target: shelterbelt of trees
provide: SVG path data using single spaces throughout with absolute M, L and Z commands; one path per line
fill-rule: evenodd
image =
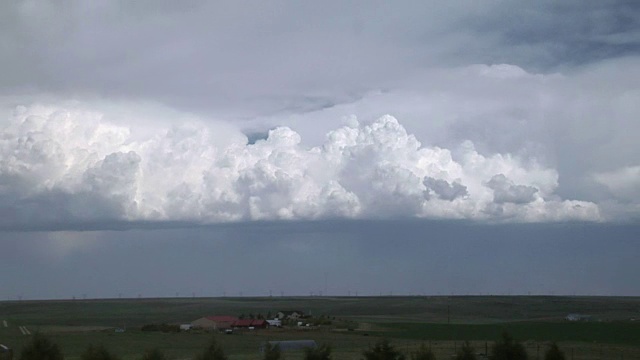
M 491 360 L 527 360 L 527 353 L 524 346 L 518 341 L 512 338 L 508 333 L 504 333 L 501 339 L 493 344 L 489 354 L 478 355 L 472 345 L 468 342 L 458 349 L 454 360 L 473 360 L 483 358 Z M 412 360 L 437 360 L 431 349 L 424 344 L 415 351 L 408 354 L 403 353 L 388 340 L 382 339 L 373 346 L 362 351 L 361 360 L 404 360 L 408 357 Z M 29 342 L 23 347 L 18 360 L 64 360 L 63 354 L 59 346 L 41 333 L 36 333 Z M 229 360 L 224 350 L 218 343 L 215 337 L 212 337 L 207 347 L 200 353 L 195 356 L 193 360 Z M 81 360 L 121 360 L 102 345 L 89 345 L 80 356 Z M 313 348 L 304 348 L 304 360 L 332 360 L 332 347 L 328 344 L 323 344 Z M 266 343 L 261 354 L 263 360 L 281 360 L 281 350 L 277 344 L 273 345 Z M 546 351 L 544 360 L 564 360 L 565 356 L 556 343 L 551 343 Z M 157 349 L 147 349 L 139 360 L 169 360 L 163 352 Z

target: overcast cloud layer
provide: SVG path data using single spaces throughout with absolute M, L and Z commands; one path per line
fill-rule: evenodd
M 301 4 L 293 2 L 191 2 L 163 6 L 153 1 L 129 2 L 29 1 L 4 3 L 0 11 L 0 67 L 4 71 L 0 84 L 0 229 L 100 229 L 140 224 L 213 223 L 261 220 L 384 219 L 392 218 L 463 219 L 491 222 L 637 221 L 640 216 L 639 107 L 640 96 L 639 9 L 632 1 L 505 2 L 493 1 L 471 5 L 463 2 L 401 3 L 374 2 Z

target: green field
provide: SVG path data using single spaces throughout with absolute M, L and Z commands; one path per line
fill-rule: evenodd
M 23 334 L 19 327 L 25 327 L 32 333 L 39 331 L 48 335 L 61 346 L 67 359 L 76 359 L 89 344 L 103 344 L 125 360 L 138 358 L 147 349 L 158 347 L 175 359 L 189 359 L 204 348 L 212 335 L 204 332 L 178 333 L 142 332 L 140 326 L 153 323 L 186 323 L 207 315 L 274 314 L 280 310 L 301 310 L 314 316 L 330 316 L 334 325 L 310 329 L 303 328 L 273 329 L 238 332 L 232 335 L 216 334 L 218 339 L 231 359 L 257 359 L 259 345 L 266 340 L 312 339 L 320 343 L 330 343 L 334 349 L 335 359 L 358 359 L 362 351 L 381 337 L 388 338 L 401 349 L 408 352 L 423 343 L 431 345 L 439 358 L 448 358 L 464 340 L 471 340 L 478 351 L 482 352 L 506 330 L 525 344 L 532 358 L 543 352 L 548 341 L 558 341 L 568 354 L 573 354 L 573 359 L 640 359 L 640 321 L 631 320 L 640 317 L 640 298 L 614 297 L 461 296 L 457 297 L 378 297 L 250 298 L 136 299 L 0 302 L 0 343 L 13 347 L 17 356 L 30 336 Z M 569 313 L 590 314 L 594 321 L 572 323 L 563 319 Z M 300 353 L 286 353 L 286 359 L 302 358 Z M 115 333 L 114 328 L 127 328 L 125 333 Z M 3 326 L 2 320 L 7 320 L 7 327 Z

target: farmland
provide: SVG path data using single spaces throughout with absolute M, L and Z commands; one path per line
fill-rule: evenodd
M 360 352 L 382 337 L 388 338 L 403 351 L 410 351 L 422 343 L 429 344 L 441 359 L 450 356 L 463 340 L 470 340 L 481 353 L 506 330 L 524 343 L 533 359 L 544 349 L 548 341 L 556 341 L 577 360 L 608 358 L 640 359 L 640 321 L 632 320 L 640 317 L 640 298 L 622 297 L 460 296 L 416 297 L 300 297 L 128 299 L 0 302 L 0 320 L 7 320 L 7 327 L 0 326 L 0 342 L 14 348 L 17 355 L 30 336 L 22 330 L 44 333 L 61 346 L 67 359 L 77 359 L 88 344 L 102 344 L 125 360 L 138 359 L 145 349 L 159 348 L 175 359 L 191 358 L 204 348 L 212 335 L 203 331 L 172 333 L 139 331 L 143 325 L 160 323 L 183 324 L 207 315 L 274 314 L 280 310 L 301 310 L 316 317 L 323 316 L 333 319 L 332 325 L 315 328 L 299 328 L 295 327 L 237 332 L 232 335 L 215 335 L 231 359 L 252 359 L 260 357 L 257 350 L 262 342 L 269 340 L 311 339 L 333 345 L 335 359 L 359 358 Z M 564 319 L 568 313 L 588 314 L 594 319 L 587 322 L 569 322 Z M 299 353 L 286 353 L 286 359 L 301 358 Z M 115 332 L 115 328 L 124 328 L 125 332 Z

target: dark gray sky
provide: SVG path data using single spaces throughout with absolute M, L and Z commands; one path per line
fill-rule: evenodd
M 260 295 L 269 290 L 303 294 L 322 289 L 323 273 L 331 280 L 330 292 L 395 293 L 573 293 L 639 295 L 636 284 L 640 206 L 640 165 L 637 135 L 640 131 L 640 6 L 634 1 L 483 1 L 384 2 L 207 1 L 34 1 L 5 2 L 0 7 L 0 238 L 3 248 L 1 297 L 113 296 L 118 293 L 154 295 L 239 293 Z
M 502 225 L 497 226 L 443 221 L 333 221 L 325 222 L 251 224 L 240 226 L 219 226 L 182 229 L 47 233 L 4 233 L 1 280 L 3 299 L 65 298 L 98 297 L 176 296 L 223 296 L 242 296 L 289 295 L 329 294 L 333 295 L 426 294 L 435 295 L 496 294 L 639 295 L 640 286 L 636 280 L 640 270 L 637 237 L 640 227 L 636 225 L 570 224 Z

